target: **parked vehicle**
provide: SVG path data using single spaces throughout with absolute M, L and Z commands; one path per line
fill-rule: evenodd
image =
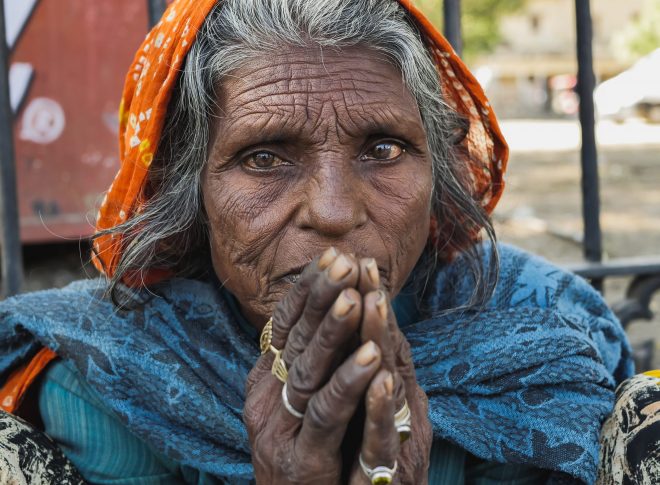
M 622 121 L 631 117 L 640 117 L 648 121 L 660 123 L 660 47 L 650 54 L 642 58 L 629 68 L 618 75 L 600 84 L 596 89 L 594 95 L 598 113 L 601 118 L 611 118 L 617 121 Z
M 10 51 L 9 76 L 11 105 L 14 112 L 15 159 L 17 176 L 21 239 L 23 243 L 61 242 L 86 237 L 93 233 L 95 215 L 102 198 L 99 194 L 109 186 L 119 166 L 117 135 L 118 131 L 118 109 L 125 72 L 148 27 L 147 1 L 115 0 L 108 2 L 67 1 L 65 8 L 59 0 L 17 0 L 5 2 L 6 41 Z

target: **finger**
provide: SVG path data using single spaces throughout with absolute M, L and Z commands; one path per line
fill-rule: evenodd
M 388 371 L 382 370 L 373 379 L 367 391 L 366 404 L 366 415 L 361 452 L 363 463 L 370 468 L 381 466 L 392 468 L 399 453 L 399 437 L 394 424 L 394 415 L 393 376 Z
M 277 306 L 273 314 L 271 344 L 278 348 L 283 346 L 291 329 L 299 319 L 305 306 L 311 287 L 319 276 L 338 256 L 337 250 L 331 247 L 324 252 L 319 258 L 312 261 L 303 271 L 300 277 L 281 302 Z M 270 371 L 273 363 L 273 354 L 269 352 L 260 357 L 248 376 L 246 384 L 246 390 L 250 391 L 266 372 Z
M 324 252 L 319 258 L 312 261 L 303 271 L 299 279 L 294 285 L 281 302 L 277 306 L 273 316 L 273 330 L 272 343 L 277 348 L 281 348 L 284 344 L 291 329 L 297 322 L 300 318 L 303 312 L 312 287 L 320 275 L 332 264 L 339 254 L 335 248 L 331 247 Z
M 380 290 L 368 292 L 364 297 L 364 305 L 361 329 L 361 338 L 363 342 L 373 340 L 381 349 L 383 353 L 383 362 L 387 370 L 393 371 L 395 367 L 395 362 L 388 322 L 388 313 L 387 298 L 384 292 Z
M 333 375 L 328 383 L 310 399 L 296 444 L 308 450 L 326 447 L 329 451 L 339 449 L 348 425 L 368 387 L 371 380 L 378 370 L 381 363 L 381 352 L 374 342 L 366 342 L 342 364 Z
M 382 359 L 384 368 L 394 375 L 394 390 L 395 402 L 398 410 L 403 406 L 406 394 L 403 379 L 399 373 L 397 367 L 396 350 L 393 342 L 392 329 L 389 318 L 392 313 L 387 296 L 383 290 L 369 292 L 364 298 L 364 305 L 361 329 L 361 339 L 363 342 L 371 340 L 375 342 L 381 350 L 383 355 Z
M 352 257 L 341 253 L 327 269 L 323 271 L 312 285 L 303 311 L 298 321 L 289 333 L 283 355 L 285 363 L 290 366 L 297 356 L 301 354 L 308 345 L 323 319 L 343 289 L 356 286 L 359 272 L 357 261 Z
M 330 311 L 326 315 L 318 330 L 313 336 L 307 348 L 293 362 L 289 371 L 287 382 L 289 402 L 297 410 L 304 412 L 310 399 L 328 380 L 335 369 L 338 360 L 338 356 L 343 357 L 347 354 L 347 344 L 357 332 L 362 312 L 362 297 L 355 289 L 349 288 L 342 291 Z
M 372 291 L 378 290 L 380 287 L 380 278 L 377 264 L 374 258 L 362 258 L 359 262 L 359 275 L 358 290 L 364 295 Z

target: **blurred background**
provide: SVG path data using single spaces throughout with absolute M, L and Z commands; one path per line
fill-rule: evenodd
M 4 0 L 4 8 L 9 59 L 9 82 L 21 235 L 25 273 L 23 291 L 63 285 L 76 278 L 96 274 L 89 264 L 87 237 L 92 233 L 95 213 L 118 167 L 117 112 L 124 74 L 150 23 L 147 0 L 114 0 L 110 2 L 90 2 L 83 0 Z M 583 223 L 580 181 L 580 127 L 578 115 L 575 0 L 462 0 L 463 57 L 485 88 L 511 147 L 505 194 L 494 215 L 500 239 L 538 253 L 562 265 L 583 261 Z M 593 27 L 593 65 L 597 86 L 594 92 L 604 260 L 645 256 L 660 262 L 660 0 L 595 0 L 590 2 Z M 654 347 L 660 345 L 660 319 L 656 316 L 651 323 L 641 320 L 628 327 L 632 341 L 640 343 L 655 337 Z M 624 300 L 632 278 L 629 274 L 605 279 L 605 296 L 612 305 Z M 440 28 L 443 24 L 443 0 L 416 0 L 418 4 Z M 655 349 L 654 367 L 660 368 L 660 348 Z M 650 306 L 658 316 L 660 296 Z

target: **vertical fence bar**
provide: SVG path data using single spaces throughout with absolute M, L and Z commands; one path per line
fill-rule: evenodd
M 589 0 L 575 0 L 577 43 L 578 77 L 577 88 L 580 101 L 579 108 L 579 116 L 582 140 L 581 149 L 581 161 L 582 175 L 581 184 L 583 203 L 584 237 L 584 255 L 587 260 L 597 262 L 602 260 L 602 240 L 600 222 L 599 178 L 598 169 L 598 157 L 596 143 L 594 105 L 593 93 L 595 85 L 595 77 L 593 67 L 592 44 L 593 33 L 592 20 Z M 599 289 L 602 289 L 602 279 L 591 283 Z
M 445 36 L 459 56 L 462 54 L 462 41 L 461 18 L 461 4 L 460 0 L 444 0 L 443 5 L 444 30 Z
M 148 12 L 149 28 L 151 28 L 159 21 L 163 14 L 167 6 L 166 0 L 147 0 Z
M 11 108 L 9 90 L 9 51 L 6 41 L 6 29 L 4 9 L 4 0 L 0 0 L 0 215 L 1 233 L 0 242 L 3 290 L 4 296 L 10 296 L 20 292 L 23 278 L 22 257 L 19 229 L 15 160 L 13 138 L 13 113 Z

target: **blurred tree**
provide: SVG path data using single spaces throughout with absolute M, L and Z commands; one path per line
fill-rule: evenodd
M 615 45 L 620 54 L 625 58 L 631 59 L 635 59 L 645 55 L 660 47 L 660 0 L 646 0 L 640 13 L 616 39 Z
M 499 21 L 503 15 L 518 10 L 524 5 L 526 0 L 462 0 L 462 9 L 463 43 L 464 56 L 468 59 L 490 52 L 497 46 L 501 39 L 499 28 Z M 434 24 L 442 30 L 443 22 L 442 6 L 444 0 L 420 0 L 416 2 Z

